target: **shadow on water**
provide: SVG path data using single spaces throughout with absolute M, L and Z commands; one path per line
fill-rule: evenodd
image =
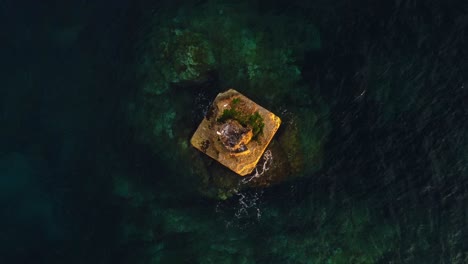
M 116 238 L 115 228 L 120 216 L 119 207 L 110 197 L 109 178 L 111 171 L 105 168 L 115 167 L 115 157 L 127 150 L 131 140 L 129 132 L 121 125 L 125 122 L 120 103 L 129 91 L 124 75 L 123 69 L 131 55 L 133 33 L 130 29 L 131 16 L 136 14 L 131 3 L 124 1 L 93 3 L 89 1 L 74 1 L 65 3 L 60 1 L 0 1 L 2 29 L 7 37 L 2 39 L 3 79 L 0 104 L 2 127 L 0 134 L 0 181 L 6 192 L 2 192 L 2 223 L 0 263 L 32 263 L 95 262 L 106 257 Z

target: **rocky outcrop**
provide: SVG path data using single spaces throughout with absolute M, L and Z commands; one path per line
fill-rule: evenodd
M 264 152 L 280 125 L 281 121 L 277 116 L 252 101 L 236 91 L 231 89 L 223 93 L 218 94 L 213 103 L 213 114 L 203 119 L 190 141 L 193 146 L 243 177 L 253 171 Z M 255 139 L 251 140 L 253 135 L 253 131 L 257 131 Z
M 241 153 L 246 155 L 248 151 L 247 145 L 253 137 L 252 128 L 243 126 L 236 120 L 232 119 L 228 119 L 225 123 L 220 124 L 216 130 L 216 133 L 224 147 L 233 154 L 237 154 Z

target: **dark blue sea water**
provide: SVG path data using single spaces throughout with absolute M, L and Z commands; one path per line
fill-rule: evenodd
M 468 1 L 320 1 L 227 1 L 128 1 L 24 1 L 0 0 L 1 57 L 0 115 L 0 263 L 468 263 Z M 297 147 L 310 155 L 301 160 L 304 164 L 294 178 L 265 188 L 251 188 L 232 192 L 230 199 L 214 199 L 196 184 L 200 171 L 192 157 L 199 157 L 220 176 L 224 173 L 189 145 L 189 139 L 216 94 L 232 86 L 280 115 L 286 125 L 289 121 L 299 127 Z

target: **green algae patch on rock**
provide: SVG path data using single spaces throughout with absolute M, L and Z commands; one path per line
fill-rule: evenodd
M 249 174 L 254 170 L 268 145 L 281 124 L 280 118 L 233 89 L 231 89 L 223 93 L 218 94 L 212 105 L 211 113 L 204 118 L 191 139 L 191 144 L 196 148 L 222 164 L 233 171 L 242 176 Z

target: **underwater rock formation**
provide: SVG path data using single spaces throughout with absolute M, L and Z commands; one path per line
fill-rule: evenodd
M 310 175 L 321 168 L 322 153 L 329 129 L 328 125 L 327 108 L 311 88 L 302 89 L 299 84 L 301 77 L 300 63 L 307 51 L 320 48 L 320 38 L 317 28 L 311 23 L 304 25 L 304 19 L 277 17 L 273 14 L 265 14 L 260 20 L 255 10 L 245 4 L 229 5 L 212 2 L 189 8 L 169 9 L 151 18 L 149 30 L 142 35 L 136 62 L 138 90 L 128 109 L 128 118 L 140 142 L 150 147 L 158 158 L 162 159 L 188 182 L 193 182 L 194 188 L 206 196 L 225 199 L 244 188 L 269 186 L 299 176 Z M 222 87 L 237 86 L 242 93 L 248 95 L 279 114 L 285 123 L 265 151 L 265 155 L 257 158 L 258 165 L 242 173 L 248 177 L 242 178 L 190 148 L 189 141 L 200 121 L 206 115 L 210 115 L 209 104 Z M 254 143 L 262 128 L 250 125 L 252 140 L 246 143 L 251 135 L 242 133 L 245 137 L 231 147 L 240 153 L 253 151 L 248 145 Z M 214 144 L 202 142 L 200 149 L 207 149 Z M 296 104 L 290 99 L 300 97 L 305 103 Z
M 136 66 L 139 77 L 145 84 L 145 91 L 152 94 L 162 94 L 169 91 L 171 84 L 183 84 L 203 81 L 208 73 L 215 70 L 222 82 L 234 87 L 240 87 L 247 92 L 253 93 L 260 87 L 269 87 L 270 92 L 266 96 L 271 100 L 279 101 L 291 90 L 286 87 L 291 87 L 301 79 L 301 70 L 299 65 L 302 61 L 306 51 L 319 49 L 321 45 L 320 35 L 313 23 L 304 24 L 304 20 L 266 14 L 259 17 L 251 6 L 245 3 L 229 4 L 212 1 L 192 7 L 182 7 L 177 10 L 163 10 L 148 21 L 150 28 L 142 37 L 138 48 L 141 52 Z

